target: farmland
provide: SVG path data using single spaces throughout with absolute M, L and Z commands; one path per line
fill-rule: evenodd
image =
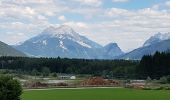
M 45 90 L 36 90 L 24 91 L 23 96 L 22 94 L 21 100 L 169 100 L 170 98 L 170 91 L 166 90 L 136 90 L 132 89 L 118 88 L 88 88 L 86 89 L 63 89 Z

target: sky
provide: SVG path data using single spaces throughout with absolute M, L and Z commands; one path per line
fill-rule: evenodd
M 112 42 L 117 43 L 123 51 L 127 52 L 136 48 L 141 47 L 146 40 L 151 36 L 159 32 L 164 33 L 170 32 L 170 0 L 0 0 L 0 40 L 8 44 L 13 45 L 26 40 L 39 34 L 46 28 L 50 26 L 58 27 L 60 25 L 68 25 L 74 29 L 75 31 L 104 46 L 105 45 Z

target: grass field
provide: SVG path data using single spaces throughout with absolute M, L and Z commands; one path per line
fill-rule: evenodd
M 135 90 L 131 89 L 115 88 L 102 88 L 100 89 L 65 89 L 47 90 L 39 90 L 25 91 L 22 96 L 21 98 L 23 98 L 20 100 L 170 100 L 170 91 L 162 90 Z

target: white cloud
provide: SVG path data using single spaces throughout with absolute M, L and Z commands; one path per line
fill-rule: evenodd
M 31 15 L 34 15 L 35 13 L 34 9 L 33 9 L 29 7 L 25 7 L 25 12 Z
M 72 0 L 70 1 L 75 1 L 81 3 L 83 5 L 87 5 L 96 7 L 95 6 L 97 7 L 101 5 L 102 5 L 102 0 Z
M 58 17 L 58 20 L 62 21 L 66 21 L 66 17 L 63 15 L 62 15 Z
M 0 12 L 3 12 L 3 16 L 0 16 L 0 17 L 5 18 L 9 18 L 18 19 L 27 18 L 31 19 L 34 13 L 35 15 L 35 13 L 31 8 L 27 7 L 19 7 L 15 5 L 1 5 L 0 8 Z
M 68 22 L 65 22 L 64 25 L 67 25 L 76 29 L 80 29 L 79 30 L 83 29 L 87 29 L 88 27 L 88 25 L 86 23 L 82 22 L 77 22 L 72 21 Z
M 36 35 L 42 31 L 45 28 L 51 25 L 58 25 L 59 23 L 71 26 L 78 32 L 99 43 L 103 45 L 110 42 L 117 42 L 124 51 L 131 50 L 138 47 L 142 45 L 145 40 L 155 33 L 160 32 L 170 32 L 170 12 L 168 9 L 160 10 L 160 6 L 167 6 L 169 5 L 168 1 L 160 4 L 157 4 L 150 8 L 146 8 L 137 10 L 130 10 L 119 8 L 106 8 L 102 7 L 104 0 L 3 0 L 0 4 L 0 29 L 4 31 L 0 31 L 0 37 L 10 44 L 15 42 L 22 41 L 26 39 Z M 67 14 L 73 15 L 74 18 L 72 20 L 72 16 L 68 18 L 64 17 Z M 128 0 L 112 0 L 115 2 L 124 2 Z M 9 31 L 11 34 L 9 35 Z
M 160 6 L 159 4 L 155 4 L 157 5 L 154 5 L 153 4 L 152 9 L 154 9 L 158 10 Z
M 111 8 L 106 10 L 106 15 L 110 16 L 111 17 L 116 17 L 125 16 L 132 15 L 132 12 L 129 11 L 124 9 L 116 8 Z
M 47 20 L 47 18 L 46 17 L 42 15 L 39 15 L 36 17 L 40 20 Z
M 112 2 L 128 2 L 130 0 L 112 0 Z
M 6 33 L 7 37 L 6 35 L 5 37 L 0 35 L 2 37 L 4 37 L 0 40 L 2 41 L 9 44 L 10 45 L 16 44 L 16 42 L 19 43 L 17 42 L 23 41 L 27 39 L 28 39 L 28 38 L 25 33 L 15 33 L 10 32 Z
M 11 2 L 13 2 L 17 4 L 45 4 L 49 2 L 50 1 L 52 0 L 11 0 Z
M 19 32 L 23 31 L 21 32 L 27 31 L 31 31 L 31 29 L 34 29 L 32 28 L 36 26 L 32 24 L 25 24 L 21 22 L 12 22 L 10 23 L 1 23 L 0 26 L 1 29 L 15 31 L 21 31 Z M 9 28 L 9 26 L 10 26 L 10 27 Z
M 166 2 L 165 3 L 166 6 L 170 6 L 170 1 L 168 1 Z
M 152 6 L 153 9 L 160 9 L 162 7 L 170 7 L 170 1 L 164 1 L 166 2 L 159 3 Z
M 81 28 L 88 28 L 88 26 L 84 23 L 80 22 L 79 21 L 76 25 Z

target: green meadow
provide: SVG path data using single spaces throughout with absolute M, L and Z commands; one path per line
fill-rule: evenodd
M 21 100 L 170 100 L 170 91 L 166 90 L 136 90 L 132 89 L 118 88 L 95 88 L 91 89 L 64 89 L 46 90 L 38 90 L 24 91 L 22 97 L 21 95 Z

